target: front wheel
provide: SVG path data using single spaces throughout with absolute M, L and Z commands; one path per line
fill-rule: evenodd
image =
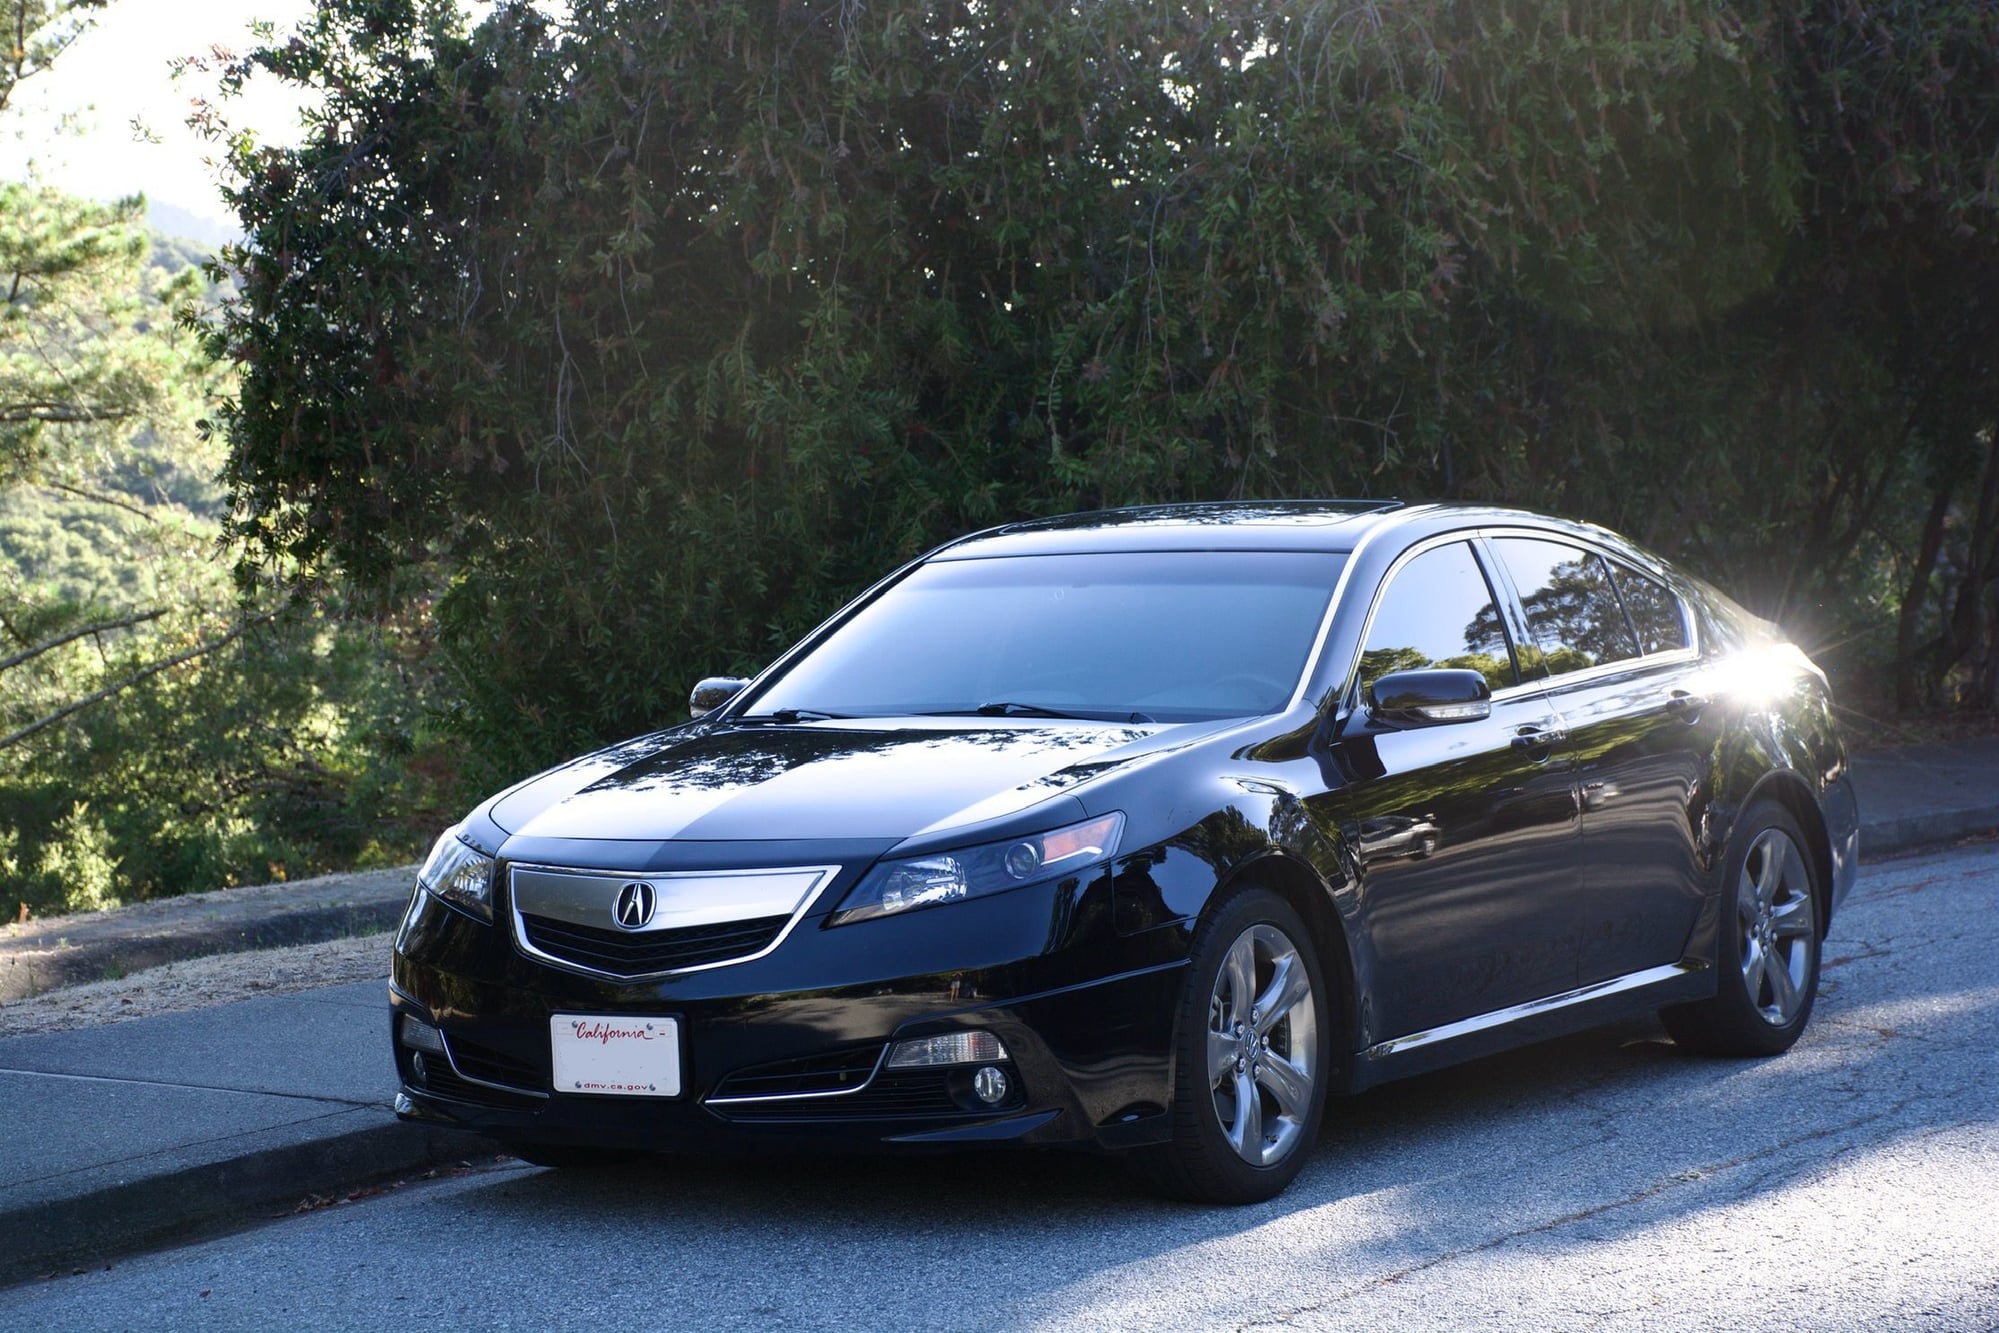
M 1821 886 L 1802 831 L 1788 810 L 1766 799 L 1744 810 L 1724 857 L 1722 921 L 1717 947 L 1718 990 L 1713 998 L 1661 1011 L 1661 1019 L 1677 1043 L 1702 1053 L 1744 1056 L 1776 1055 L 1790 1048 L 1804 1031 L 1813 1006 L 1818 979 L 1822 931 L 1820 922 Z
M 1332 1021 L 1322 970 L 1308 929 L 1287 902 L 1268 890 L 1252 888 L 1230 898 L 1198 932 L 1176 1027 L 1175 1078 L 1171 1141 L 1138 1155 L 1136 1163 L 1156 1189 L 1173 1197 L 1213 1203 L 1257 1203 L 1279 1194 L 1300 1171 L 1318 1134 L 1326 1095 Z

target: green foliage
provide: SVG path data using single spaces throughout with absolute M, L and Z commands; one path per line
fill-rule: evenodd
M 393 622 L 371 636 L 307 612 L 274 615 L 275 597 L 240 599 L 221 545 L 220 450 L 193 423 L 224 387 L 223 373 L 176 322 L 175 309 L 210 299 L 197 254 L 184 242 L 149 246 L 139 199 L 106 205 L 74 199 L 31 181 L 0 185 L 0 564 L 0 901 L 42 913 L 104 907 L 118 901 L 410 857 L 432 830 L 408 652 L 389 662 L 404 632 Z M 14 6 L 27 34 L 0 63 L 0 101 L 73 38 L 83 5 Z
M 87 803 L 78 801 L 55 822 L 27 876 L 28 894 L 40 901 L 52 901 L 62 910 L 91 910 L 118 905 L 113 887 L 118 865 L 110 839 L 102 824 L 92 816 Z
M 20 82 L 44 72 L 68 46 L 94 23 L 94 11 L 104 8 L 108 0 L 10 0 L 0 7 L 0 22 L 9 38 L 0 50 L 0 111 L 6 108 Z
M 171 406 L 167 400 L 185 354 L 174 342 L 149 335 L 151 324 L 165 318 L 169 303 L 186 298 L 193 276 L 151 292 L 140 285 L 147 240 L 137 221 L 143 206 L 138 198 L 101 206 L 32 184 L 0 183 L 0 270 L 9 280 L 6 302 L 0 309 L 0 484 L 8 484 L 63 464 L 77 451 L 99 446 Z
M 241 365 L 241 391 L 220 415 L 245 585 L 338 579 L 389 604 L 435 590 L 440 664 L 471 765 L 511 774 L 582 744 L 671 720 L 697 675 L 750 668 L 893 562 L 960 530 L 1026 514 L 1144 500 L 1287 493 L 1395 493 L 1507 500 L 1596 517 L 1681 555 L 1834 654 L 1882 653 L 1888 603 L 1914 609 L 1918 639 L 1948 594 L 1983 608 L 1999 585 L 1999 503 L 1958 562 L 1919 559 L 1925 498 L 1992 450 L 1999 20 L 1978 0 L 1906 6 L 1545 0 L 1369 5 L 1240 0 L 1171 4 L 597 4 L 556 25 L 535 7 L 503 3 L 472 30 L 444 0 L 328 0 L 298 32 L 241 63 L 325 95 L 301 148 L 234 143 L 246 245 L 225 256 L 242 296 L 208 327 L 211 350 Z M 1976 518 L 1968 486 L 1943 508 Z

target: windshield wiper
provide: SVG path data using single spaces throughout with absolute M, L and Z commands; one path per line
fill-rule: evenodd
M 781 708 L 768 713 L 746 714 L 731 720 L 739 722 L 754 723 L 770 722 L 782 725 L 792 725 L 801 721 L 838 720 L 852 716 L 832 712 L 807 708 Z
M 982 704 L 970 709 L 942 710 L 928 715 L 935 716 L 973 715 L 991 717 L 1039 717 L 1052 719 L 1153 723 L 1157 720 L 1141 712 L 1126 712 L 1106 710 L 1090 710 L 1082 712 L 1070 712 L 1035 704 L 1016 701 L 997 701 Z

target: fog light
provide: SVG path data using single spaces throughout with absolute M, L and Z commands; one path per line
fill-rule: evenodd
M 973 1089 L 976 1096 L 987 1105 L 994 1105 L 1005 1099 L 1009 1090 L 1009 1081 L 1004 1071 L 996 1067 L 988 1066 L 978 1070 L 973 1079 Z
M 427 1064 L 423 1052 L 413 1052 L 410 1057 L 413 1076 L 418 1083 L 428 1083 L 428 1077 Z
M 400 1020 L 399 1032 L 402 1043 L 413 1050 L 443 1056 L 446 1050 L 443 1035 L 439 1029 L 408 1014 L 404 1014 Z
M 897 1042 L 891 1050 L 885 1065 L 890 1068 L 902 1068 L 979 1063 L 1009 1059 L 1004 1046 L 993 1033 L 982 1031 L 973 1031 Z

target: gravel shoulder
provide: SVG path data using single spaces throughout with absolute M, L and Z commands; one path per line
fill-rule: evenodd
M 182 959 L 116 979 L 73 985 L 0 1004 L 0 1038 L 58 1032 L 313 988 L 376 979 L 387 981 L 392 934 L 380 932 L 300 945 Z
M 277 884 L 232 888 L 103 910 L 0 924 L 0 1003 L 151 973 L 168 965 L 230 953 L 265 953 L 295 946 L 376 934 L 395 928 L 409 902 L 415 866 L 338 874 Z

